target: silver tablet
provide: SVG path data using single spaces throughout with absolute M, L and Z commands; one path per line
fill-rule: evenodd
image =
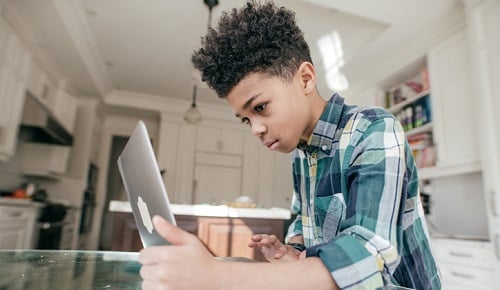
M 118 159 L 118 166 L 122 180 L 130 202 L 132 210 L 144 248 L 154 245 L 165 245 L 169 243 L 158 234 L 154 228 L 152 222 L 153 215 L 159 215 L 163 217 L 172 224 L 176 224 L 175 218 L 172 212 L 169 200 L 154 153 L 152 145 L 144 122 L 139 121 Z

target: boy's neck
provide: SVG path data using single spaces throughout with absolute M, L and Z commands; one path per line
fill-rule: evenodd
M 326 107 L 327 103 L 319 94 L 316 89 L 315 91 L 314 89 L 314 94 L 313 92 L 310 99 L 311 101 L 311 111 L 309 124 L 301 138 L 303 141 L 308 142 L 312 134 L 314 129 Z

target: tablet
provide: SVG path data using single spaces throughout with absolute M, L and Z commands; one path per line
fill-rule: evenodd
M 153 226 L 152 219 L 153 215 L 160 215 L 172 224 L 176 225 L 175 217 L 172 212 L 171 207 L 165 186 L 164 186 L 160 171 L 146 127 L 143 121 L 139 121 L 127 142 L 117 161 L 119 170 L 124 187 L 127 194 L 142 243 L 145 248 L 154 245 L 167 245 L 169 243 L 157 233 Z

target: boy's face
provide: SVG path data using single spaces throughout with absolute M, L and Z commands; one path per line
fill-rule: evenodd
M 270 77 L 260 73 L 251 73 L 242 80 L 231 90 L 226 99 L 238 118 L 250 126 L 253 134 L 259 138 L 264 146 L 271 150 L 286 153 L 293 151 L 298 144 L 301 138 L 307 140 L 317 120 L 312 119 L 309 97 L 306 93 L 304 81 L 299 74 L 296 74 L 291 82 L 286 82 L 277 77 Z

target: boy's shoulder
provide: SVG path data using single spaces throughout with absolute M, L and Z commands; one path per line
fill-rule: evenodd
M 351 105 L 345 107 L 344 113 L 342 119 L 348 120 L 352 118 L 361 120 L 365 120 L 369 122 L 373 122 L 378 120 L 387 118 L 391 119 L 395 119 L 395 116 L 385 108 L 374 106 L 363 106 Z

